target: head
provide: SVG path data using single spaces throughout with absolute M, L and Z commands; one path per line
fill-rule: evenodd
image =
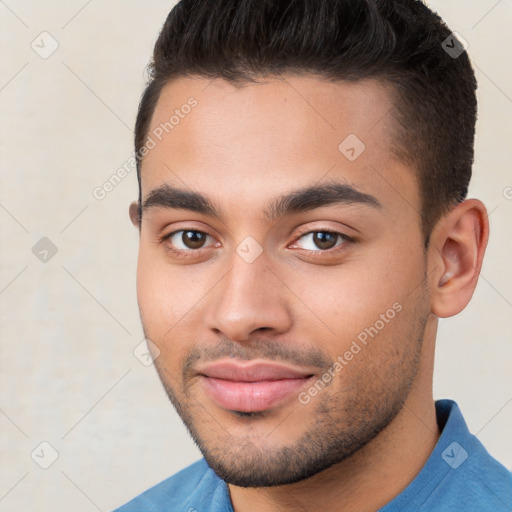
M 168 395 L 212 468 L 226 481 L 241 486 L 271 486 L 300 481 L 345 460 L 372 441 L 393 422 L 407 401 L 424 399 L 430 385 L 437 318 L 457 314 L 471 299 L 489 232 L 483 204 L 466 198 L 471 173 L 476 112 L 476 81 L 466 52 L 454 59 L 442 48 L 451 31 L 419 0 L 301 0 L 288 2 L 221 0 L 210 2 L 182 0 L 170 13 L 155 46 L 149 82 L 139 105 L 135 136 L 140 200 L 129 211 L 140 232 L 138 299 L 145 334 L 158 354 L 154 362 Z M 238 384 L 223 378 L 233 363 L 253 380 L 260 371 L 260 383 Z

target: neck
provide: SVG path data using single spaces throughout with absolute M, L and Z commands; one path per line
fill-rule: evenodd
M 374 512 L 388 503 L 408 486 L 421 470 L 432 452 L 439 438 L 440 433 L 438 428 L 432 391 L 433 345 L 435 336 L 425 336 L 422 357 L 423 361 L 408 397 L 401 410 L 391 423 L 370 442 L 347 459 L 316 475 L 298 483 L 275 487 L 257 488 L 245 488 L 229 485 L 230 496 L 235 512 L 254 512 L 264 510 L 268 512 L 294 512 L 302 510 L 322 510 L 326 512 Z

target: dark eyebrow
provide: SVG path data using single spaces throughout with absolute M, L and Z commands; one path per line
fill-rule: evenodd
M 280 197 L 270 203 L 269 207 L 265 212 L 266 217 L 272 221 L 290 214 L 308 211 L 325 206 L 337 204 L 361 204 L 370 206 L 376 208 L 382 208 L 381 203 L 373 196 L 359 191 L 353 186 L 336 182 L 326 182 L 321 184 L 302 188 Z
M 373 196 L 359 191 L 353 186 L 336 182 L 329 182 L 302 188 L 281 196 L 271 201 L 268 207 L 264 212 L 265 216 L 271 221 L 296 213 L 303 212 L 326 206 L 337 204 L 360 204 L 378 208 L 382 207 L 379 201 Z M 141 207 L 143 211 L 159 207 L 189 210 L 221 219 L 222 215 L 219 209 L 205 196 L 199 193 L 176 188 L 164 185 L 151 191 Z

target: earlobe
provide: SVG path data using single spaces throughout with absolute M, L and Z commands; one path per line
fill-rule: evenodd
M 135 227 L 140 227 L 139 214 L 139 204 L 136 200 L 130 204 L 129 209 L 129 213 L 130 219 L 132 223 Z
M 485 205 L 474 198 L 463 202 L 452 209 L 438 224 L 431 237 L 431 244 L 429 249 L 432 267 L 430 286 L 431 290 L 432 312 L 439 317 L 447 317 L 455 315 L 462 311 L 470 301 L 477 284 L 488 239 L 489 227 Z

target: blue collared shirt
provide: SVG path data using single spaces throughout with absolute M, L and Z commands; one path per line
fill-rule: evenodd
M 378 512 L 512 512 L 512 473 L 491 456 L 477 438 L 470 433 L 457 404 L 450 400 L 438 400 L 436 404 L 437 421 L 442 432 L 434 450 L 420 472 L 407 488 Z M 114 512 L 233 512 L 227 484 L 216 475 L 203 458 L 148 490 Z

